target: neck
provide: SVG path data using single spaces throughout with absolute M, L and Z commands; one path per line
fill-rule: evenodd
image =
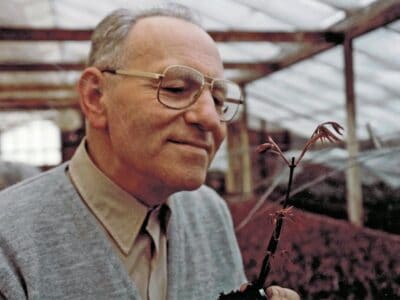
M 92 138 L 88 133 L 86 149 L 91 160 L 105 175 L 122 189 L 133 196 L 145 205 L 151 207 L 164 203 L 165 203 L 170 195 L 175 192 L 168 189 L 166 187 L 162 182 L 157 182 L 154 180 L 150 183 L 147 177 L 129 169 L 124 167 L 125 165 L 118 162 L 112 154 L 109 148 L 109 143 L 101 141 L 104 139 Z

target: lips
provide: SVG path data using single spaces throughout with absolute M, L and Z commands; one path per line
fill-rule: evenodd
M 211 147 L 210 143 L 204 142 L 206 141 L 196 140 L 178 139 L 168 139 L 168 141 L 172 143 L 181 145 L 185 145 L 206 150 L 207 154 L 211 152 Z

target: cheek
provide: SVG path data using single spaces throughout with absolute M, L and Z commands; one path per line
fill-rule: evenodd
M 141 128 L 137 128 L 140 123 L 136 122 L 137 118 L 134 114 L 135 112 L 129 107 L 118 101 L 115 101 L 108 111 L 108 133 L 111 145 L 116 156 L 124 160 L 134 153 L 128 154 L 136 148 L 135 144 L 139 143 L 140 135 L 142 132 Z
M 221 125 L 219 129 L 218 129 L 214 135 L 214 139 L 216 150 L 217 151 L 225 138 L 227 134 L 227 126 L 225 123 L 221 123 Z
M 130 120 L 128 111 L 118 107 L 119 106 L 115 106 L 109 115 L 109 132 L 111 139 L 116 138 L 121 139 L 119 140 L 127 139 L 129 134 Z
M 164 131 L 162 127 L 162 120 L 159 116 L 155 116 L 153 112 L 149 110 L 149 106 L 145 107 L 133 106 L 131 104 L 129 108 L 121 106 L 112 113 L 109 129 L 109 133 L 113 146 L 119 148 L 114 150 L 123 155 L 124 159 L 135 160 L 147 160 L 152 157 L 157 156 L 161 149 Z M 147 162 L 139 161 L 140 164 L 151 163 Z

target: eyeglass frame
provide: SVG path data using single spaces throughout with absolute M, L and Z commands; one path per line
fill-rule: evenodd
M 243 94 L 239 85 L 232 81 L 224 79 L 208 77 L 203 74 L 199 71 L 191 67 L 183 65 L 170 65 L 164 69 L 163 73 L 157 73 L 144 71 L 134 70 L 115 69 L 109 68 L 102 69 L 99 71 L 109 73 L 115 75 L 119 75 L 131 77 L 144 78 L 159 80 L 159 83 L 157 89 L 157 100 L 163 105 L 168 108 L 176 110 L 183 110 L 189 107 L 195 103 L 204 89 L 205 85 L 209 85 L 211 92 L 215 81 L 225 81 L 237 85 L 239 89 L 240 93 L 240 99 L 229 99 L 223 100 L 229 102 L 238 104 L 236 110 L 233 114 L 231 118 L 227 120 L 223 119 L 221 114 L 219 119 L 224 122 L 229 122 L 233 120 L 236 115 L 240 105 L 244 104 Z M 162 84 L 162 80 L 165 76 L 165 74 L 171 67 L 182 67 L 193 70 L 197 73 L 201 74 L 202 78 L 202 82 L 201 86 L 198 91 L 188 105 L 179 108 L 171 106 L 166 104 L 160 100 L 160 89 Z M 205 81 L 208 80 L 209 82 Z

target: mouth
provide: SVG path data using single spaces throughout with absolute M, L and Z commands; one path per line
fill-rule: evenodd
M 169 142 L 173 144 L 185 146 L 204 150 L 208 153 L 212 152 L 211 151 L 211 145 L 208 143 L 204 141 L 196 141 L 188 140 L 172 139 L 168 139 L 168 143 Z

